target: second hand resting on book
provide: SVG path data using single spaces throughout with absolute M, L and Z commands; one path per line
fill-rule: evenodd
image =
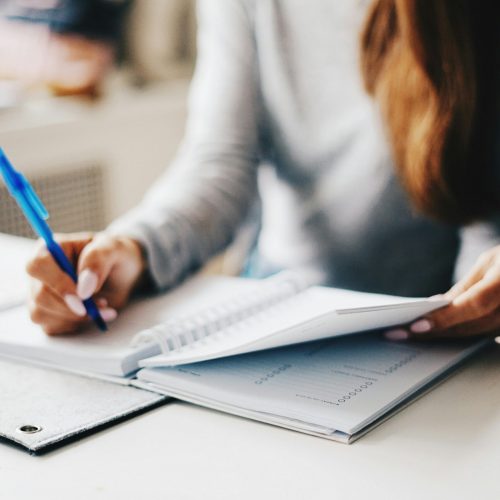
M 45 248 L 41 244 L 26 268 L 32 279 L 29 307 L 32 321 L 39 324 L 48 335 L 62 334 L 74 331 L 88 324 L 90 320 L 86 316 L 82 300 L 93 296 L 100 307 L 104 320 L 111 321 L 117 317 L 117 310 L 125 306 L 132 293 L 148 281 L 148 268 L 147 259 L 141 245 L 133 239 L 101 233 L 95 234 L 84 233 L 60 236 L 59 241 L 63 249 L 76 266 L 79 273 L 79 281 L 77 286 L 59 269 Z M 389 331 L 386 336 L 394 341 L 412 338 L 428 339 L 433 338 L 470 336 L 494 331 L 500 327 L 499 303 L 500 297 L 500 245 L 483 255 L 466 277 L 444 294 L 444 298 L 450 300 L 450 305 L 418 320 L 408 327 Z

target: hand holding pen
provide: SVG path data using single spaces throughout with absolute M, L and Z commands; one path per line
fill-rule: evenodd
M 49 227 L 45 221 L 48 214 L 26 179 L 12 167 L 0 148 L 0 169 L 9 190 L 20 206 L 34 229 L 44 242 L 38 249 L 36 254 L 28 264 L 27 269 L 32 278 L 30 309 L 32 320 L 40 325 L 48 334 L 56 334 L 74 331 L 86 324 L 92 319 L 103 331 L 106 327 L 105 322 L 113 320 L 117 314 L 116 309 L 123 306 L 145 271 L 145 261 L 139 244 L 129 238 L 104 234 L 92 235 L 88 233 L 61 237 L 56 243 Z M 96 297 L 96 301 L 92 301 L 92 296 Z
M 89 323 L 89 317 L 84 314 L 81 303 L 83 298 L 93 296 L 104 320 L 108 322 L 115 319 L 118 311 L 126 304 L 131 293 L 137 285 L 144 266 L 141 257 L 141 253 L 136 243 L 129 239 L 102 233 L 95 234 L 82 233 L 63 235 L 58 238 L 61 247 L 75 262 L 79 277 L 78 286 L 64 276 L 42 244 L 26 267 L 32 279 L 30 305 L 32 321 L 40 325 L 48 334 L 57 334 L 75 331 Z

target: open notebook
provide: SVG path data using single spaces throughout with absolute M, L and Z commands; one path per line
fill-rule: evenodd
M 160 347 L 154 342 L 133 346 L 134 337 L 144 329 L 159 324 L 178 314 L 182 315 L 214 303 L 242 284 L 225 279 L 195 278 L 170 294 L 142 298 L 132 303 L 119 316 L 118 320 L 109 324 L 109 332 L 101 333 L 95 326 L 91 325 L 88 330 L 68 335 L 50 337 L 30 321 L 29 314 L 25 306 L 13 308 L 0 313 L 0 356 L 28 361 L 41 365 L 46 365 L 77 373 L 83 373 L 106 379 L 113 376 L 116 381 L 123 377 L 124 381 L 137 370 L 139 360 L 161 353 Z
M 136 345 L 149 344 L 154 340 L 160 347 L 163 354 L 142 360 L 138 364 L 143 367 L 171 366 L 202 361 L 326 338 L 407 323 L 448 303 L 444 300 L 415 299 L 364 293 L 319 286 L 311 286 L 299 275 L 289 272 L 284 272 L 251 285 L 248 291 L 235 295 L 213 307 L 202 308 L 195 315 L 173 318 L 153 328 L 142 331 L 134 340 Z
M 194 278 L 170 294 L 140 300 L 128 307 L 105 335 L 95 330 L 59 337 L 48 337 L 30 321 L 26 309 L 20 306 L 0 313 L 0 356 L 26 361 L 133 385 L 232 413 L 348 443 L 419 394 L 478 348 L 479 344 L 416 345 L 392 343 L 381 339 L 378 332 L 362 335 L 344 335 L 408 322 L 446 303 L 424 299 L 412 299 L 361 293 L 309 285 L 297 274 L 283 274 L 261 281 L 233 278 Z M 140 365 L 148 366 L 134 377 Z
M 458 364 L 486 344 L 486 342 L 428 343 L 395 343 L 387 341 L 375 334 L 349 336 L 199 363 L 167 368 L 142 369 L 139 373 L 135 385 L 207 407 L 345 443 L 350 443 L 404 407 L 446 376 Z
M 412 299 L 356 292 L 308 285 L 298 274 L 284 273 L 265 280 L 250 280 L 239 278 L 198 278 L 189 282 L 170 294 L 139 301 L 127 309 L 105 335 L 92 328 L 88 331 L 59 337 L 48 337 L 35 325 L 30 322 L 27 309 L 20 307 L 3 312 L 0 318 L 0 355 L 31 360 L 75 371 L 115 376 L 127 376 L 142 366 L 163 366 L 189 363 L 248 352 L 405 323 L 443 305 L 445 301 L 433 301 L 426 299 Z

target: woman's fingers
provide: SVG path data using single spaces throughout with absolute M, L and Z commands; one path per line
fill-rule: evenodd
M 32 284 L 31 296 L 32 300 L 32 305 L 31 309 L 35 309 L 38 307 L 53 311 L 54 315 L 69 319 L 77 320 L 86 315 L 85 309 L 82 303 L 83 310 L 83 314 L 75 312 L 70 308 L 67 305 L 62 297 L 60 296 L 49 287 L 38 281 L 34 281 Z
M 500 328 L 500 244 L 483 253 L 479 258 L 468 275 L 448 291 L 444 296 L 451 301 L 449 305 L 430 314 L 405 327 L 396 328 L 385 333 L 386 338 L 390 340 L 404 340 L 412 338 L 426 340 L 436 338 L 463 337 L 485 334 L 493 334 L 498 335 Z
M 32 322 L 39 324 L 40 326 L 46 334 L 52 336 L 70 333 L 78 330 L 83 327 L 84 323 L 82 322 L 72 322 L 59 317 L 54 316 L 51 311 L 38 307 L 35 311 L 31 313 Z
M 74 330 L 80 325 L 89 321 L 85 314 L 82 315 L 76 314 L 69 309 L 64 301 L 50 288 L 35 280 L 32 286 L 32 299 L 28 304 L 31 320 L 42 327 L 45 332 L 51 335 L 55 334 L 64 333 Z
M 52 335 L 70 332 L 87 325 L 92 321 L 87 315 L 85 311 L 84 315 L 76 314 L 69 309 L 64 301 L 51 289 L 39 282 L 35 282 L 32 286 L 32 299 L 28 305 L 32 321 L 40 325 L 46 333 Z M 117 313 L 114 309 L 107 307 L 107 300 L 102 298 L 96 300 L 101 314 L 106 322 L 113 321 L 117 317 Z
M 85 247 L 79 257 L 78 262 L 79 277 L 77 291 L 79 297 L 83 299 L 89 298 L 101 289 L 113 266 L 117 257 L 116 252 L 114 252 L 114 244 L 112 239 L 104 236 L 96 238 Z
M 36 295 L 35 302 L 43 298 L 44 290 L 51 290 L 65 303 L 65 307 L 78 317 L 82 317 L 86 316 L 86 311 L 82 301 L 76 294 L 76 286 L 71 277 L 61 270 L 50 253 L 44 245 L 39 244 L 34 256 L 27 264 L 26 269 L 28 273 L 40 286 L 34 286 L 34 292 Z M 60 242 L 61 247 L 70 260 L 75 261 L 75 250 L 70 242 L 65 242 Z
M 83 299 L 89 298 L 97 292 L 101 292 L 113 307 L 120 308 L 125 304 L 131 292 L 141 275 L 144 265 L 142 252 L 138 244 L 132 240 L 100 233 L 82 251 L 78 261 L 79 280 L 77 288 L 78 296 Z
M 482 335 L 498 335 L 500 328 L 500 309 L 498 309 L 486 317 L 470 322 L 460 324 L 443 332 L 443 336 L 450 337 L 456 336 L 458 337 Z
M 487 257 L 481 257 L 465 277 L 459 281 L 445 294 L 445 298 L 452 300 L 454 299 L 477 283 L 484 276 L 485 270 L 486 261 Z
M 28 263 L 26 268 L 28 273 L 32 278 L 32 295 L 33 303 L 47 310 L 53 310 L 56 316 L 84 318 L 87 314 L 83 301 L 77 294 L 77 286 L 67 274 L 61 270 L 43 242 L 39 241 L 35 254 Z M 92 235 L 88 233 L 70 235 L 57 235 L 56 238 L 62 249 L 70 261 L 75 265 L 82 250 L 92 239 Z
M 61 270 L 47 249 L 44 247 L 39 246 L 33 258 L 27 263 L 26 270 L 29 275 L 36 280 L 42 282 L 53 290 L 62 297 L 66 295 L 76 295 L 76 285 L 70 277 Z
M 431 314 L 427 317 L 416 321 L 407 328 L 400 328 L 388 331 L 385 335 L 389 340 L 405 340 L 410 338 L 425 340 L 436 338 L 463 337 L 493 333 L 497 334 L 500 329 L 500 273 L 496 268 L 492 268 L 485 275 L 482 280 L 478 282 L 459 296 L 448 306 Z
M 454 299 L 450 305 L 431 314 L 426 318 L 431 322 L 432 330 L 436 331 L 445 330 L 461 323 L 466 323 L 481 318 L 486 317 L 496 310 L 500 304 L 500 270 L 496 268 L 490 268 L 483 277 L 483 278 Z
M 443 330 L 436 330 L 426 333 L 417 334 L 407 331 L 407 335 L 406 339 L 419 340 L 426 341 L 424 340 L 443 339 L 451 338 L 470 337 L 484 335 L 498 335 L 500 331 L 500 308 L 486 316 L 472 321 L 461 323 Z M 389 337 L 388 338 L 392 340 L 401 340 Z
M 34 255 L 27 264 L 26 268 L 27 272 L 31 277 L 49 287 L 53 290 L 61 297 L 68 297 L 68 306 L 77 314 L 82 312 L 83 304 L 79 303 L 76 291 L 76 286 L 71 277 L 61 270 L 50 253 L 47 249 L 43 241 L 39 241 Z M 93 236 L 88 233 L 81 233 L 72 235 L 56 235 L 56 239 L 69 260 L 75 265 L 81 251 L 88 243 Z

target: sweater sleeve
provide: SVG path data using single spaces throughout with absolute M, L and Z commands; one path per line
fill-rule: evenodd
M 166 288 L 176 283 L 230 243 L 255 198 L 258 157 L 258 126 L 259 104 L 254 36 L 244 0 L 198 0 L 198 58 L 188 104 L 188 118 L 185 137 L 175 160 L 148 193 L 140 205 L 114 222 L 107 230 L 113 233 L 131 236 L 141 242 L 147 255 L 151 277 L 158 288 Z

